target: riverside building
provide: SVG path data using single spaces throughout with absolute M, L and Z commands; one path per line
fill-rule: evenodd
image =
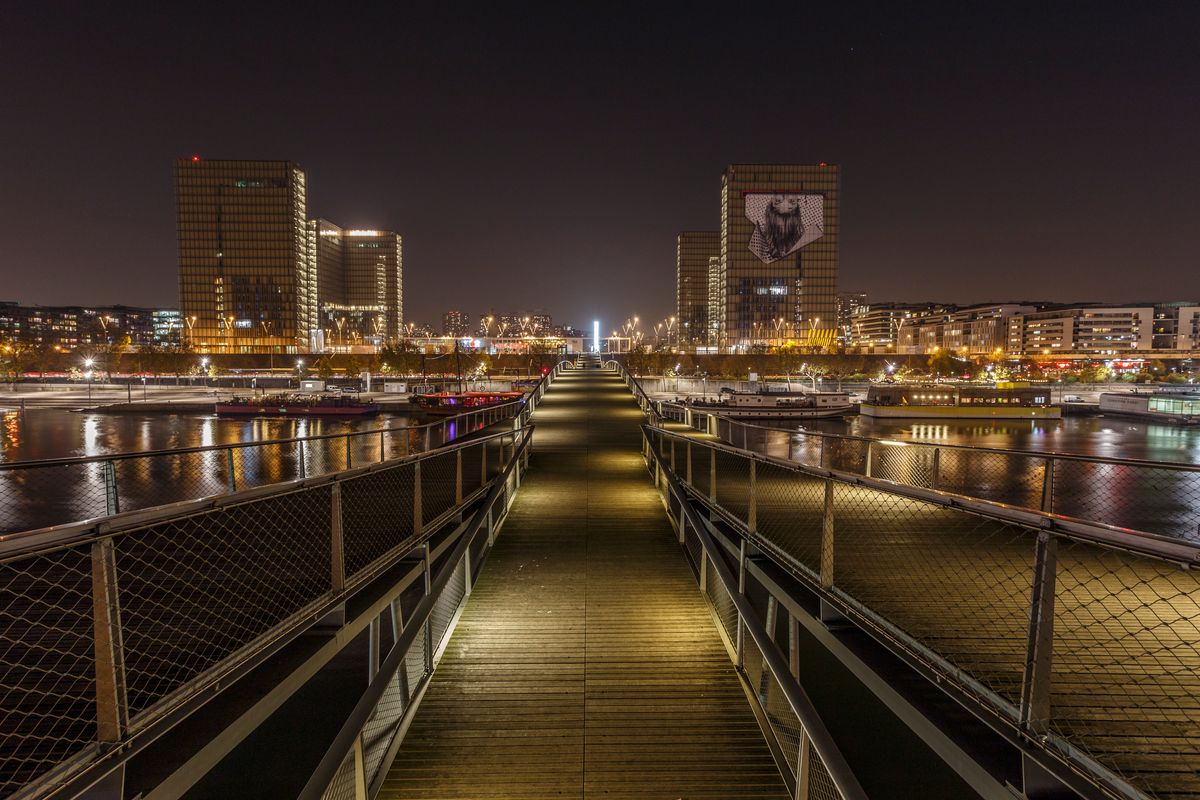
M 716 231 L 691 231 L 680 233 L 677 238 L 677 316 L 681 342 L 689 344 L 708 344 L 709 274 L 710 259 L 719 258 L 720 248 L 720 233 Z
M 176 201 L 181 314 L 187 342 L 201 351 L 246 352 L 264 348 L 300 353 L 308 349 L 310 334 L 317 326 L 316 269 L 307 234 L 307 184 L 305 172 L 295 162 L 258 160 L 207 160 L 195 156 L 176 160 L 174 172 Z
M 840 167 L 823 163 L 814 165 L 763 164 L 737 164 L 728 166 L 722 176 L 720 246 L 716 272 L 711 281 L 717 288 L 716 298 L 709 292 L 709 325 L 715 329 L 717 343 L 722 349 L 737 350 L 766 341 L 816 348 L 832 348 L 836 345 L 840 199 Z

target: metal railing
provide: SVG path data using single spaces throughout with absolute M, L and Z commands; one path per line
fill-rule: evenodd
M 523 400 L 475 410 L 420 425 L 387 427 L 346 433 L 209 446 L 0 464 L 0 535 L 231 492 L 383 462 L 436 448 L 479 432 L 499 422 L 513 420 L 516 427 L 524 426 L 548 385 L 561 368 L 559 364 Z
M 377 795 L 463 608 L 520 483 L 519 461 L 529 447 L 526 439 L 470 521 L 434 550 L 425 549 L 423 563 L 424 591 L 419 603 L 405 619 L 401 614 L 400 598 L 406 587 L 398 589 L 390 604 L 393 645 L 380 663 L 372 665 L 372 680 L 300 794 L 301 800 L 366 800 Z M 440 564 L 435 574 L 431 568 Z
M 706 518 L 699 514 L 689 501 L 686 491 L 658 449 L 646 445 L 643 453 L 678 537 L 716 619 L 736 669 L 755 705 L 755 710 L 791 795 L 796 799 L 864 800 L 867 796 L 811 702 L 795 678 L 798 662 L 794 622 L 788 625 L 790 662 L 781 654 L 772 638 L 777 627 L 779 602 L 775 595 L 769 595 L 764 621 L 747 596 L 747 549 L 730 547 Z
M 793 462 L 646 426 L 647 457 L 682 486 L 688 498 L 739 535 L 742 543 L 767 556 L 820 598 L 823 611 L 849 620 L 978 713 L 1027 754 L 1085 796 L 1136 798 L 1171 796 L 1194 787 L 1200 755 L 1200 548 L 1192 543 L 1123 531 L 836 469 Z
M 917 487 L 934 489 L 1108 525 L 1200 542 L 1200 465 L 946 444 L 932 444 L 820 432 L 787 430 L 741 421 L 678 404 L 647 400 L 659 424 L 666 419 L 712 434 L 734 446 L 820 468 L 828 468 Z
M 0 696 L 5 722 L 0 728 L 0 795 L 19 797 L 69 797 L 114 769 L 185 715 L 304 631 L 336 614 L 349 595 L 393 565 L 483 496 L 493 497 L 527 452 L 532 426 L 467 440 L 418 455 L 172 505 L 13 535 L 0 542 Z

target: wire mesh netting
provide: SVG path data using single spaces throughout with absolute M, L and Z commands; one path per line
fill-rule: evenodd
M 357 754 L 353 749 L 345 755 L 334 777 L 322 796 L 322 800 L 356 800 L 356 786 Z
M 717 576 L 711 560 L 707 567 L 707 578 L 705 591 L 708 598 L 713 607 L 730 642 L 735 644 L 737 640 L 738 619 L 739 615 L 736 607 L 728 592 Z M 706 553 L 705 558 L 711 558 Z
M 457 464 L 457 456 L 452 450 L 421 459 L 421 485 L 423 525 L 427 525 L 453 507 L 455 503 Z
M 0 727 L 0 795 L 6 796 L 96 738 L 96 721 L 92 579 L 92 559 L 89 546 L 81 546 L 0 565 L 0 706 L 3 710 L 3 723 Z
M 345 572 L 348 582 L 376 560 L 411 542 L 414 529 L 413 489 L 414 483 L 414 464 L 408 463 L 383 469 L 341 482 L 342 500 L 343 538 Z
M 465 580 L 464 565 L 460 563 L 455 567 L 445 588 L 435 603 L 430 616 L 430 622 L 433 632 L 433 643 L 435 647 L 439 646 L 449 629 L 450 624 L 465 596 L 466 585 Z
M 739 519 L 746 519 L 749 507 L 750 493 L 750 460 L 741 455 L 720 450 L 716 454 L 716 503 Z
M 809 773 L 807 777 L 808 785 L 808 800 L 842 800 L 842 796 L 836 787 L 824 763 L 811 743 L 808 743 L 809 754 L 808 763 Z
M 1163 468 L 1055 459 L 1051 510 L 1055 513 L 1141 530 L 1165 534 L 1200 542 L 1200 473 Z
M 360 431 L 334 436 L 314 436 L 299 440 L 274 440 L 139 454 L 119 454 L 97 459 L 67 459 L 60 462 L 0 464 L 0 534 L 34 529 L 106 516 L 114 513 L 142 509 L 335 472 L 407 456 L 438 447 L 519 415 L 524 404 L 514 403 L 497 408 L 473 412 L 421 426 Z
M 819 572 L 821 557 L 821 541 L 823 524 L 825 483 L 822 479 L 798 473 L 788 468 L 759 462 L 756 466 L 756 490 L 757 530 L 760 535 L 813 572 Z
M 1170 786 L 1193 785 L 1200 770 L 1200 750 L 1196 744 L 1200 714 L 1200 583 L 1194 569 L 1063 538 L 1057 546 L 1057 590 L 1055 595 L 1049 730 L 1155 797 Z
M 114 541 L 120 596 L 130 719 L 235 651 L 301 611 L 328 591 L 330 583 L 330 488 L 325 486 L 278 496 L 164 523 L 118 536 Z
M 1019 700 L 1028 627 L 1035 535 L 1020 526 L 869 488 L 837 484 L 834 490 L 834 585 L 866 608 L 969 674 L 1009 704 Z

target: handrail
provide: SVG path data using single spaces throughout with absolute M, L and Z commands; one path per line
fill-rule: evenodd
M 528 398 L 513 401 L 484 408 L 470 410 L 419 425 L 383 427 L 364 430 L 299 437 L 265 439 L 223 444 L 114 453 L 89 456 L 74 456 L 46 459 L 32 459 L 9 462 L 0 462 L 0 472 L 24 468 L 60 466 L 163 456 L 167 456 L 240 449 L 260 446 L 290 444 L 366 436 L 377 436 L 381 433 L 403 433 L 435 428 L 467 416 L 485 411 L 511 410 L 516 411 L 527 404 Z
M 966 450 L 976 452 L 1034 458 L 1050 458 L 1129 466 L 1158 468 L 1200 472 L 1200 464 L 1090 455 L 1051 450 L 1042 451 L 1013 448 L 986 448 L 963 444 L 932 442 L 920 440 L 902 440 L 901 444 L 908 446 Z M 690 410 L 695 413 L 722 418 L 734 425 L 766 431 L 833 439 L 871 443 L 895 444 L 897 440 L 881 437 L 871 437 L 825 431 L 806 430 L 794 430 L 774 427 L 736 419 L 715 410 L 693 407 L 689 404 L 670 401 L 652 401 L 668 407 Z
M 453 442 L 441 448 L 382 462 L 375 462 L 350 469 L 250 488 L 233 492 L 185 500 L 153 507 L 8 534 L 0 535 L 0 563 L 34 553 L 42 553 L 88 540 L 97 536 L 110 537 L 138 530 L 160 522 L 195 515 L 211 510 L 282 495 L 323 485 L 338 483 L 354 477 L 440 457 L 447 453 L 484 443 L 507 438 L 530 427 L 524 427 Z
M 802 465 L 645 425 L 646 450 L 665 477 L 686 486 L 682 507 L 695 506 L 701 524 L 708 514 L 817 595 L 823 607 L 848 618 L 905 661 L 973 709 L 996 730 L 1070 786 L 1100 787 L 1105 797 L 1146 797 L 1123 776 L 1129 766 L 1115 753 L 1105 731 L 1093 733 L 1072 728 L 1069 710 L 1060 718 L 1052 701 L 1056 690 L 1076 694 L 1087 690 L 1070 676 L 1105 674 L 1099 685 L 1131 687 L 1127 698 L 1114 698 L 1113 720 L 1159 724 L 1168 717 L 1185 725 L 1193 694 L 1176 680 L 1194 662 L 1200 622 L 1193 613 L 1200 548 L 1186 542 L 1123 531 L 994 504 Z M 898 540 L 887 540 L 893 524 L 879 509 L 899 520 L 926 520 L 920 506 L 880 502 L 857 487 L 999 521 L 1010 529 L 929 519 L 912 528 Z M 949 631 L 929 609 L 983 590 L 995 593 L 989 603 L 968 602 L 950 617 Z M 680 442 L 686 449 L 687 482 L 673 471 Z M 791 480 L 758 464 L 819 480 Z M 975 622 L 955 640 L 967 612 Z M 977 632 L 993 629 L 990 639 L 976 646 Z M 1193 741 L 1179 755 L 1195 761 Z M 785 502 L 800 497 L 810 498 L 800 508 Z M 693 474 L 697 449 L 705 467 Z M 842 514 L 850 514 L 850 527 L 840 530 Z M 1142 781 L 1158 767 L 1142 766 Z M 1016 676 L 1019 690 L 1002 687 Z M 895 581 L 911 590 L 897 593 Z M 1096 735 L 1104 741 L 1093 753 Z
M 298 800 L 319 800 L 336 776 L 347 755 L 353 750 L 356 741 L 397 672 L 405 663 L 405 659 L 418 634 L 424 631 L 434 609 L 454 574 L 459 568 L 504 488 L 508 478 L 529 446 L 531 436 L 526 436 L 509 461 L 503 473 L 497 478 L 483 503 L 431 582 L 425 595 L 405 622 L 404 627 L 376 674 L 342 726 L 298 796 Z M 427 665 L 426 676 L 430 673 Z
M 653 433 L 676 441 L 687 442 L 754 461 L 818 478 L 830 478 L 847 485 L 861 486 L 901 497 L 928 502 L 1027 527 L 1054 532 L 1114 549 L 1161 558 L 1179 564 L 1200 566 L 1200 542 L 1191 542 L 1166 535 L 1115 526 L 938 490 L 915 486 L 828 468 L 821 468 L 744 449 L 719 441 L 702 441 L 656 426 L 646 426 Z
M 649 448 L 657 469 L 665 477 L 669 491 L 675 498 L 688 525 L 698 538 L 716 573 L 737 610 L 742 631 L 750 634 L 762 656 L 764 665 L 769 669 L 833 781 L 843 800 L 866 800 L 866 794 L 808 696 L 796 680 L 772 639 L 758 619 L 755 611 L 740 589 L 738 580 L 732 573 L 707 528 L 707 523 L 689 503 L 687 494 L 672 471 L 655 448 Z M 642 425 L 643 436 L 647 438 L 658 429 Z M 808 779 L 807 775 L 796 774 L 797 784 Z M 797 757 L 798 774 L 804 759 Z M 806 746 L 803 738 L 800 747 Z

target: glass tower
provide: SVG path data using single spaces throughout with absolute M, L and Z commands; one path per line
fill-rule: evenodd
M 677 316 L 681 342 L 706 344 L 707 340 L 708 316 L 708 267 L 710 258 L 718 256 L 720 245 L 720 233 L 715 231 L 681 232 L 677 239 Z
M 270 347 L 296 353 L 305 351 L 317 322 L 316 269 L 307 228 L 306 178 L 303 170 L 291 161 L 205 160 L 195 157 L 176 160 L 174 172 L 177 212 L 181 314 L 186 340 L 200 350 L 222 352 L 249 352 Z
M 719 347 L 741 350 L 755 344 L 795 344 L 802 347 L 823 348 L 835 346 L 837 319 L 837 280 L 839 256 L 840 168 L 834 165 L 737 164 L 728 166 L 722 178 L 721 201 L 720 260 L 714 278 L 724 296 L 717 299 L 721 319 L 708 321 L 716 328 Z

